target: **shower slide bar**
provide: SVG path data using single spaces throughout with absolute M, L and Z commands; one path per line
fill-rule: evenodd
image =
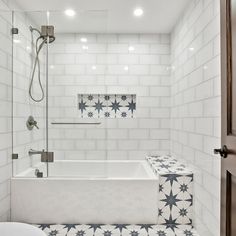
M 81 122 L 75 123 L 77 122 L 73 123 L 75 122 L 51 122 L 52 125 L 99 125 L 102 123 L 100 122 Z

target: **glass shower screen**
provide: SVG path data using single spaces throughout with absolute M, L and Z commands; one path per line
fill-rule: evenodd
M 49 25 L 54 26 L 56 40 L 49 45 L 48 52 L 48 138 L 48 147 L 50 151 L 54 152 L 55 163 L 48 163 L 49 176 L 59 176 L 62 174 L 69 177 L 74 175 L 82 177 L 104 177 L 105 173 L 105 161 L 107 157 L 108 144 L 107 139 L 107 126 L 109 122 L 106 116 L 107 104 L 105 97 L 107 93 L 107 84 L 111 78 L 109 78 L 107 68 L 108 61 L 107 46 L 104 40 L 107 34 L 107 11 L 78 11 L 73 14 L 68 15 L 63 12 L 50 12 L 49 21 Z M 97 161 L 97 166 L 93 168 L 89 162 Z M 97 34 L 97 30 L 102 33 Z

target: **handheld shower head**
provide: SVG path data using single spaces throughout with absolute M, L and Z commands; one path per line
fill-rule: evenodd
M 41 26 L 41 31 L 36 28 L 33 28 L 31 25 L 29 28 L 31 32 L 32 32 L 36 31 L 45 42 L 46 43 L 48 43 L 48 37 L 49 39 L 49 43 L 53 43 L 51 42 L 55 41 L 54 30 L 54 26 L 50 26 L 45 25 Z
M 52 43 L 55 39 L 54 32 L 54 26 L 48 26 L 43 25 L 42 27 L 41 25 L 41 31 L 31 26 L 29 28 L 30 32 L 31 30 L 32 38 L 33 41 L 33 33 L 34 31 L 38 32 L 39 36 L 36 41 L 36 53 L 34 62 L 32 70 L 31 78 L 29 88 L 29 95 L 32 100 L 36 102 L 41 102 L 44 98 L 45 96 L 43 86 L 41 80 L 40 63 L 39 58 L 39 54 L 42 49 L 44 44 Z M 38 99 L 33 96 L 32 91 L 33 84 L 34 80 L 35 73 L 36 71 L 36 67 L 38 67 L 38 80 L 39 84 L 42 94 L 41 98 Z M 41 43 L 40 41 L 41 39 L 42 41 Z

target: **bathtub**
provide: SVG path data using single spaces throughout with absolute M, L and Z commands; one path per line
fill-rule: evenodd
M 48 165 L 48 178 L 35 178 L 34 173 L 35 169 L 29 169 L 15 177 L 11 181 L 11 191 L 12 221 L 16 221 L 32 223 L 44 223 L 71 224 L 75 223 L 86 224 L 157 224 L 157 219 L 158 179 L 146 161 L 56 161 Z M 39 169 L 45 168 L 46 164 L 40 164 Z

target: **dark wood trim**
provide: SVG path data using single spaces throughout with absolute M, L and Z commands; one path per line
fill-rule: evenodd
M 231 11 L 231 1 L 233 0 L 226 0 L 226 37 L 227 57 L 227 101 L 227 134 L 230 135 L 233 133 L 232 130 L 232 33 Z
M 226 194 L 227 192 L 226 199 L 226 236 L 231 236 L 231 222 L 232 206 L 232 176 L 230 172 L 228 171 L 227 170 L 226 177 Z
M 236 178 L 236 132 L 232 129 L 236 121 L 236 110 L 232 109 L 236 106 L 236 96 L 232 96 L 236 93 L 234 83 L 236 83 L 236 68 L 233 67 L 236 62 L 236 45 L 234 41 L 236 36 L 234 31 L 236 26 L 236 9 L 232 9 L 236 7 L 236 0 L 221 0 L 221 49 L 221 131 L 221 145 L 226 145 L 230 151 L 227 158 L 222 159 L 221 164 L 221 236 L 236 236 L 236 204 L 232 194 L 236 195 L 236 188 L 235 184 Z
M 221 5 L 221 8 L 220 6 L 221 12 L 221 63 L 221 90 L 222 94 L 221 101 L 221 120 L 222 118 L 221 124 L 222 122 L 221 129 L 222 133 L 221 138 L 221 143 L 224 144 L 226 143 L 227 135 L 227 133 L 230 128 L 227 124 L 228 118 L 227 111 L 228 113 L 227 100 L 227 71 L 228 67 L 227 58 L 228 60 L 227 53 L 227 30 L 226 28 L 230 26 L 228 25 L 227 27 L 227 17 L 226 10 L 227 0 L 222 0 L 220 1 Z M 222 162 L 221 171 L 221 232 L 220 236 L 226 236 L 226 196 L 227 188 L 226 183 L 227 177 L 227 173 L 224 167 L 224 165 Z

